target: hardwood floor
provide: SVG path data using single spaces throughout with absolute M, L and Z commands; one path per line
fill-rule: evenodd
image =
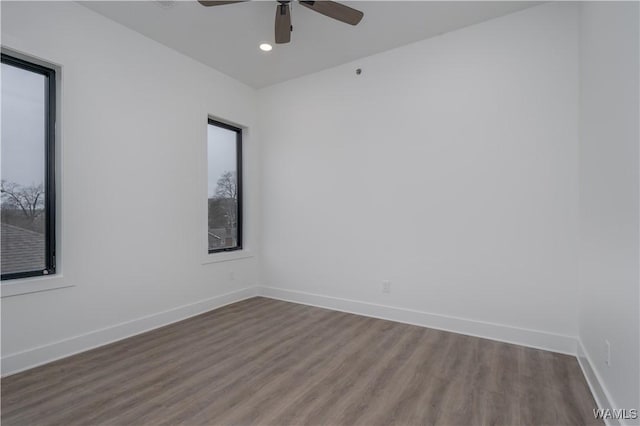
M 595 403 L 574 357 L 478 338 L 264 298 L 253 298 L 171 325 L 2 379 L 1 420 L 3 425 L 174 425 L 215 425 L 580 425 L 603 424 L 592 417 Z

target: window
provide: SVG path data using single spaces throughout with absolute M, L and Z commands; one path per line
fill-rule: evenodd
M 242 133 L 241 129 L 209 119 L 208 124 L 208 247 L 208 253 L 238 250 L 242 249 Z
M 2 53 L 1 58 L 1 173 L 0 206 L 1 280 L 51 274 L 55 273 L 55 195 L 54 172 L 55 97 L 55 71 Z

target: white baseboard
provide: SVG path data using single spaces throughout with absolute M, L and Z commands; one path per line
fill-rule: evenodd
M 578 341 L 577 355 L 577 359 L 598 407 L 599 408 L 608 409 L 618 408 L 613 402 L 609 392 L 604 385 L 597 372 L 593 367 L 593 364 L 581 341 Z M 617 419 L 604 419 L 606 426 L 618 426 L 623 424 Z
M 577 350 L 577 337 L 568 336 L 492 323 L 430 313 L 397 307 L 376 304 L 272 287 L 259 287 L 260 295 L 265 297 L 367 316 L 463 334 L 555 352 L 576 356 Z
M 164 326 L 226 305 L 257 296 L 259 292 L 258 286 L 243 289 L 228 293 L 133 320 L 31 349 L 2 357 L 1 364 L 1 373 L 3 377 L 101 346 Z
M 463 334 L 576 356 L 591 391 L 599 408 L 615 408 L 614 402 L 595 369 L 589 355 L 579 340 L 575 337 L 443 315 L 396 307 L 278 288 L 257 286 L 246 288 L 112 326 L 17 353 L 7 355 L 1 359 L 1 371 L 3 377 L 142 333 L 252 297 L 259 296 L 356 314 Z M 606 426 L 625 426 L 616 419 L 605 419 Z
M 3 377 L 120 340 L 236 302 L 259 295 L 266 297 L 399 322 L 516 344 L 576 356 L 578 340 L 574 337 L 449 316 L 435 314 L 397 307 L 376 304 L 272 287 L 250 287 L 126 322 L 17 353 L 7 355 L 2 358 L 1 372 Z

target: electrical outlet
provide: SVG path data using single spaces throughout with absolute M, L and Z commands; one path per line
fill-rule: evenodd
M 233 281 L 235 280 L 235 274 L 232 270 L 229 275 L 230 280 Z
M 384 280 L 382 283 L 382 292 L 387 294 L 391 292 L 391 282 L 387 280 Z
M 611 349 L 610 342 L 607 340 L 605 340 L 605 362 L 608 367 L 612 366 L 611 365 Z

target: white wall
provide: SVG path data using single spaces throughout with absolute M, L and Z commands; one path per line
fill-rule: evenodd
M 581 281 L 583 292 L 580 307 L 579 336 L 590 363 L 614 408 L 638 408 L 640 404 L 640 374 L 639 255 L 639 152 L 639 73 L 639 28 L 640 10 L 637 2 L 617 3 L 583 3 L 581 17 L 581 84 L 580 125 L 580 189 Z M 605 339 L 611 344 L 611 366 L 606 365 Z
M 547 4 L 264 89 L 260 91 L 259 130 L 263 144 L 263 240 L 264 284 L 274 287 L 397 307 L 573 337 L 577 335 L 577 295 L 578 123 L 578 6 L 574 4 Z M 384 279 L 392 281 L 391 294 L 382 294 L 381 285 Z
M 206 127 L 208 114 L 248 127 L 245 143 L 246 234 L 248 247 L 257 254 L 258 222 L 258 149 L 254 133 L 255 113 L 255 90 L 125 28 L 73 2 L 2 2 L 2 45 L 62 66 L 62 91 L 61 186 L 58 200 L 61 210 L 59 276 L 47 280 L 74 287 L 2 298 L 2 352 L 4 373 L 95 344 L 183 315 L 205 309 L 230 298 L 210 299 L 257 283 L 259 265 L 256 257 L 231 262 L 203 264 L 206 255 Z M 189 308 L 154 317 L 158 313 L 195 303 Z M 143 321 L 111 329 L 117 324 L 145 317 Z

